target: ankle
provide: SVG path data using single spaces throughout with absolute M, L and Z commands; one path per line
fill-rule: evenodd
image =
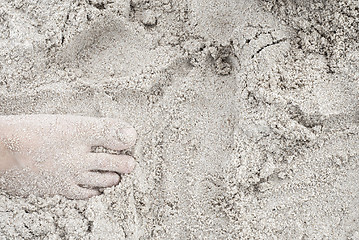
M 1 119 L 0 121 L 0 170 L 6 170 L 14 167 L 15 165 L 16 167 L 16 162 L 12 149 L 10 148 L 8 143 L 9 141 L 6 137 L 6 129 L 5 124 L 1 124 Z

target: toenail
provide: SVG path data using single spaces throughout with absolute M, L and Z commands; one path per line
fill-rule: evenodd
M 129 144 L 135 141 L 136 139 L 136 132 L 134 128 L 130 127 L 128 128 L 124 128 L 118 131 L 118 137 L 120 141 L 126 144 Z
M 133 159 L 132 161 L 129 161 L 128 164 L 128 168 L 129 172 L 132 172 L 134 169 L 136 165 L 136 163 Z

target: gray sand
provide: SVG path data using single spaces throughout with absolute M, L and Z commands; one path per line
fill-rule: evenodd
M 118 186 L 105 190 L 105 194 L 86 201 L 68 200 L 62 197 L 41 198 L 33 196 L 22 198 L 0 193 L 0 239 L 342 239 L 359 240 L 359 234 L 359 90 L 359 2 L 355 0 L 302 1 L 188 0 L 123 0 L 62 1 L 0 0 L 0 111 L 2 115 L 46 113 L 51 114 L 72 114 L 97 117 L 117 117 L 130 122 L 140 134 L 134 151 L 138 164 L 134 173 L 124 177 Z

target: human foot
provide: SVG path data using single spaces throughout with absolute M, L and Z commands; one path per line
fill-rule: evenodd
M 0 116 L 0 188 L 11 194 L 26 196 L 32 194 L 40 196 L 61 195 L 73 199 L 86 199 L 100 194 L 99 189 L 113 186 L 119 183 L 120 179 L 119 174 L 129 173 L 135 168 L 135 161 L 130 155 L 116 155 L 90 152 L 92 147 L 99 146 L 114 150 L 123 150 L 132 146 L 136 139 L 136 131 L 129 124 L 110 118 L 96 118 L 67 115 L 22 115 L 20 116 Z

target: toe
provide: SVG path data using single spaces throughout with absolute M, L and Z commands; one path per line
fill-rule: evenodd
M 124 128 L 118 128 L 115 135 L 116 140 L 117 140 L 122 144 L 124 144 L 128 146 L 129 147 L 133 146 L 135 144 L 137 137 L 137 133 L 135 129 L 131 126 L 128 126 Z
M 92 197 L 97 196 L 101 194 L 100 191 L 99 191 L 95 189 L 91 189 L 83 188 L 79 186 L 75 185 L 77 186 L 72 187 L 71 191 L 70 189 L 69 198 L 72 199 L 80 200 L 84 199 L 88 199 Z
M 103 146 L 115 150 L 121 150 L 126 149 L 134 145 L 137 138 L 137 134 L 135 129 L 129 124 L 125 122 L 122 122 L 117 119 L 109 118 L 104 118 L 100 119 L 96 119 L 94 123 L 93 127 L 91 127 L 92 131 L 90 133 L 89 139 L 93 140 L 90 142 L 91 146 Z
M 129 173 L 133 171 L 135 167 L 136 164 L 134 158 L 130 156 L 126 155 L 114 155 L 102 153 L 90 153 L 89 155 L 87 169 L 89 171 L 104 171 L 115 172 L 121 174 Z
M 111 187 L 118 184 L 120 181 L 120 177 L 117 173 L 111 172 L 85 172 L 80 176 L 77 182 L 79 186 L 86 188 L 102 188 Z

